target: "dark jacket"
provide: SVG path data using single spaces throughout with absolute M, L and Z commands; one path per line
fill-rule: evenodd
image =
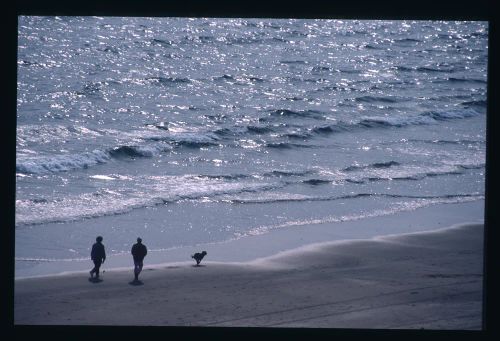
M 104 261 L 106 258 L 105 249 L 103 244 L 99 242 L 97 242 L 93 244 L 91 254 L 91 259 L 93 260 L 97 260 Z
M 137 243 L 133 245 L 131 252 L 133 256 L 134 261 L 143 261 L 143 260 L 147 253 L 147 249 L 145 245 L 141 243 Z

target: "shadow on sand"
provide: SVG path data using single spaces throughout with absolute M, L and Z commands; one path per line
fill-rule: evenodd
M 142 281 L 138 280 L 134 280 L 130 282 L 129 281 L 129 285 L 136 286 L 140 286 L 144 284 Z
M 200 267 L 206 267 L 206 265 L 200 265 L 202 264 L 198 265 L 195 264 L 191 266 L 196 268 Z
M 103 281 L 103 280 L 99 278 L 95 278 L 95 277 L 93 278 L 88 278 L 89 282 L 94 283 L 99 283 Z

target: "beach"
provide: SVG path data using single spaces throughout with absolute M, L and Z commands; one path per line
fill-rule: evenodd
M 480 330 L 482 326 L 483 276 L 483 233 L 485 201 L 488 21 L 442 21 L 144 17 L 54 16 L 20 16 L 18 20 L 14 288 L 14 323 L 18 325 L 138 326 L 316 328 Z M 89 281 L 91 247 L 100 235 L 107 252 L 100 283 Z M 139 236 L 148 249 L 140 283 L 133 283 L 131 248 Z M 203 250 L 208 254 L 198 267 L 190 256 Z
M 149 249 L 147 265 L 189 261 L 192 253 L 207 250 L 209 262 L 246 262 L 310 244 L 427 230 L 469 222 L 483 223 L 485 194 L 487 22 L 434 22 L 266 19 L 100 17 L 49 17 L 25 16 L 19 17 L 16 150 L 15 279 L 88 270 L 90 249 L 97 236 L 103 236 L 107 254 L 105 269 L 130 268 L 130 247 L 139 236 Z
M 315 244 L 246 263 L 230 263 L 203 261 L 199 267 L 186 263 L 145 268 L 140 277 L 141 285 L 131 285 L 132 275 L 130 270 L 105 271 L 101 283 L 88 282 L 88 272 L 15 280 L 14 319 L 16 325 L 100 325 L 123 326 L 188 326 L 342 328 L 480 330 L 482 322 L 483 224 L 470 225 L 458 225 L 433 231 L 387 236 L 361 240 Z

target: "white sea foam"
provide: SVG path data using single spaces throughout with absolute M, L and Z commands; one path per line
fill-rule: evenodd
M 64 222 L 96 217 L 118 214 L 122 214 L 134 209 L 154 206 L 159 204 L 180 202 L 184 200 L 200 200 L 206 198 L 214 198 L 222 195 L 261 191 L 275 186 L 268 183 L 240 182 L 229 183 L 224 180 L 187 175 L 180 176 L 146 176 L 141 179 L 133 179 L 135 183 L 135 189 L 119 187 L 115 190 L 104 188 L 98 191 L 66 196 L 57 200 L 27 200 L 20 199 L 16 201 L 16 222 L 17 226 L 55 222 Z M 116 175 L 93 175 L 91 179 L 130 183 L 130 178 L 114 174 Z
M 390 215 L 408 211 L 413 211 L 419 208 L 425 207 L 438 204 L 449 204 L 470 202 L 480 200 L 484 200 L 484 196 L 478 195 L 480 196 L 464 197 L 436 198 L 427 199 L 427 198 L 403 202 L 399 202 L 392 204 L 390 208 L 386 209 L 379 209 L 359 214 L 351 214 L 339 216 L 330 216 L 317 219 L 299 220 L 286 221 L 286 222 L 279 224 L 255 227 L 246 232 L 242 233 L 236 232 L 234 237 L 240 238 L 265 234 L 274 230 L 295 227 L 303 227 L 309 225 L 313 225 L 344 222 Z

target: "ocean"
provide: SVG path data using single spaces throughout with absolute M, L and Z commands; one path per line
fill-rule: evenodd
M 271 19 L 68 17 L 21 16 L 18 20 L 18 53 L 16 171 L 15 254 L 16 274 L 28 273 L 41 264 L 88 264 L 91 246 L 97 235 L 103 235 L 108 257 L 126 255 L 139 235 L 151 251 L 159 254 L 184 247 L 198 248 L 293 229 L 307 235 L 307 226 L 389 217 L 427 207 L 442 207 L 472 202 L 484 207 L 488 32 L 487 22 Z M 472 222 L 483 218 L 481 208 L 469 217 Z M 57 265 L 45 271 L 57 272 Z

